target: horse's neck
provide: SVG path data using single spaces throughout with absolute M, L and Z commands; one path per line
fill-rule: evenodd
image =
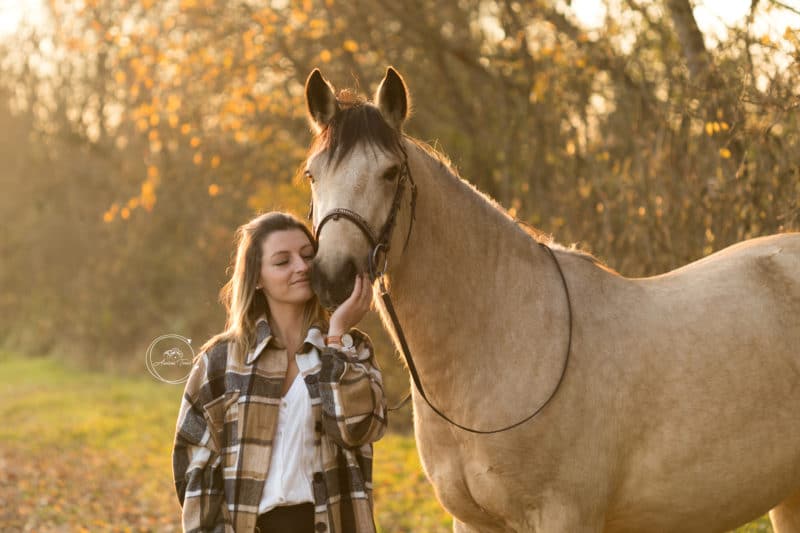
M 426 387 L 453 389 L 436 385 L 467 379 L 492 371 L 497 362 L 495 354 L 503 353 L 504 342 L 519 342 L 520 333 L 513 331 L 504 336 L 501 328 L 514 328 L 519 323 L 511 318 L 523 314 L 530 318 L 530 328 L 537 327 L 549 301 L 554 298 L 551 269 L 546 268 L 547 253 L 504 214 L 488 205 L 486 200 L 417 147 L 412 146 L 409 152 L 413 175 L 419 188 L 416 218 L 407 251 L 391 271 L 391 293 L 401 325 Z M 382 312 L 384 323 L 391 328 L 387 313 Z M 487 342 L 495 343 L 490 349 Z

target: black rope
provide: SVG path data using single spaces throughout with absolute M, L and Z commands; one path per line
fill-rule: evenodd
M 422 386 L 419 375 L 409 349 L 390 298 L 388 292 L 383 289 L 381 296 L 389 314 L 405 356 L 412 378 L 417 389 L 430 408 L 439 416 L 453 425 L 465 431 L 478 434 L 492 434 L 510 430 L 528 421 L 538 414 L 552 399 L 560 387 L 565 377 L 571 351 L 573 327 L 572 320 L 573 316 L 568 286 L 560 264 L 551 248 L 543 243 L 539 242 L 549 253 L 555 263 L 565 291 L 568 310 L 568 339 L 565 359 L 559 380 L 551 394 L 543 404 L 527 417 L 513 424 L 502 428 L 490 430 L 480 430 L 467 427 L 454 421 L 433 405 L 427 396 Z M 397 409 L 406 403 L 410 397 L 410 393 L 401 403 L 390 410 Z

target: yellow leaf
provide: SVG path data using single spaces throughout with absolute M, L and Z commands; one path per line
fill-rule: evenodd
M 148 178 L 154 178 L 158 176 L 159 175 L 159 171 L 158 167 L 154 165 L 150 165 L 149 167 L 148 165 L 147 172 Z
M 195 136 L 190 140 L 190 146 L 192 147 L 196 147 L 200 145 L 202 143 L 201 142 L 200 138 Z
M 115 79 L 117 83 L 121 84 L 125 83 L 126 79 L 126 73 L 123 71 L 117 71 L 115 74 Z
M 203 157 L 202 153 L 198 151 L 194 154 L 193 159 L 194 164 L 199 166 L 202 163 Z
M 124 219 L 128 219 L 130 215 L 130 209 L 127 207 L 123 207 L 120 211 L 120 217 Z M 60 507 L 56 505 L 54 508 L 55 510 L 55 507 Z
M 729 149 L 725 148 L 721 148 L 719 151 L 719 153 L 721 157 L 726 159 L 731 157 L 731 153 Z
M 219 166 L 220 162 L 220 156 L 216 155 L 214 155 L 211 159 L 210 163 L 212 168 L 216 168 Z
M 707 134 L 707 135 L 712 136 L 714 132 L 714 126 L 712 122 L 707 122 L 705 125 L 705 130 Z
M 211 184 L 208 189 L 208 191 L 209 195 L 213 197 L 219 194 L 220 190 L 219 186 L 215 184 Z
M 320 59 L 323 63 L 327 63 L 331 60 L 332 56 L 331 52 L 328 50 L 322 50 L 319 55 Z
M 167 100 L 167 111 L 174 111 L 178 110 L 181 106 L 181 100 L 180 96 L 174 94 L 170 94 Z
M 588 198 L 590 196 L 592 189 L 591 183 L 584 181 L 586 180 L 581 179 L 578 186 L 578 192 L 580 197 L 584 199 Z
M 346 39 L 343 44 L 343 48 L 347 51 L 353 53 L 358 51 L 359 47 L 358 43 L 355 41 L 351 39 Z
M 185 135 L 189 133 L 191 130 L 191 126 L 188 124 L 185 123 L 181 125 L 181 133 Z

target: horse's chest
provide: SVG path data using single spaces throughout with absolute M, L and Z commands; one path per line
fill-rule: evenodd
M 520 496 L 513 491 L 520 490 L 523 476 L 519 469 L 518 457 L 503 454 L 502 447 L 496 446 L 497 438 L 490 446 L 474 438 L 456 439 L 448 428 L 428 428 L 424 426 L 417 428 L 418 449 L 423 466 L 435 490 L 437 498 L 447 511 L 461 521 L 472 525 L 484 524 L 482 531 L 489 531 L 509 518 L 509 509 Z

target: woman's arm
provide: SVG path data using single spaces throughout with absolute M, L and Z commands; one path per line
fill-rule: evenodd
M 183 395 L 177 421 L 172 456 L 174 482 L 179 502 L 182 508 L 182 524 L 184 532 L 211 533 L 224 533 L 233 531 L 225 500 L 219 438 L 221 434 L 217 429 L 217 422 L 209 413 L 205 405 L 210 404 L 208 380 L 206 373 L 208 354 L 202 353 L 191 370 Z
M 339 445 L 349 448 L 357 447 L 381 439 L 387 426 L 385 398 L 383 392 L 382 376 L 375 357 L 371 341 L 366 334 L 356 329 L 351 329 L 350 334 L 354 340 L 354 347 L 350 349 L 330 346 L 323 348 L 321 355 L 321 368 L 319 376 L 319 386 L 322 403 L 322 417 L 324 431 Z

